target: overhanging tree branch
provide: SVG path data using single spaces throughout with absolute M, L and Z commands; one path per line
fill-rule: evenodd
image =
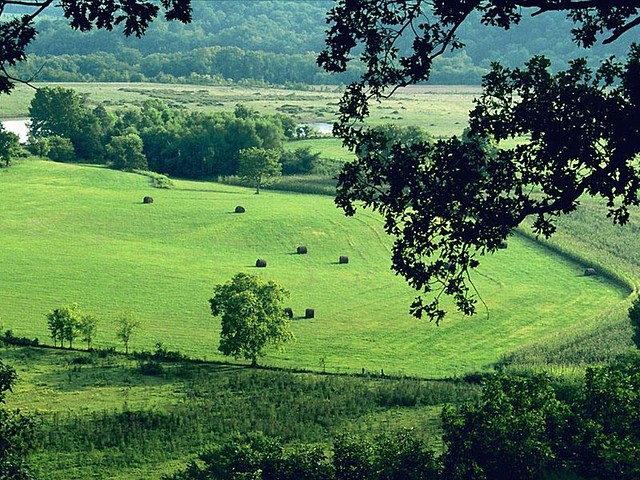
M 369 115 L 369 101 L 390 97 L 398 88 L 428 80 L 434 58 L 463 45 L 457 36 L 460 27 L 476 10 L 483 24 L 507 29 L 520 21 L 525 8 L 537 9 L 533 16 L 564 10 L 576 26 L 572 31 L 575 41 L 589 48 L 599 35 L 605 36 L 604 45 L 639 25 L 640 1 L 498 0 L 442 0 L 362 1 L 338 0 L 328 17 L 327 47 L 317 60 L 328 71 L 345 71 L 356 52 L 366 69 L 360 80 L 348 86 L 340 103 L 340 116 L 334 130 L 357 155 L 356 160 L 346 164 L 338 179 L 336 202 L 349 216 L 355 213 L 357 204 L 378 211 L 384 216 L 386 232 L 395 237 L 391 267 L 420 293 L 410 310 L 418 317 L 425 315 L 438 322 L 446 315 L 439 303 L 442 294 L 451 296 L 458 309 L 467 315 L 475 312 L 475 298 L 470 295 L 470 273 L 478 264 L 477 256 L 495 252 L 513 229 L 532 215 L 534 232 L 548 237 L 554 233 L 556 217 L 575 210 L 582 194 L 603 196 L 615 223 L 626 223 L 629 207 L 639 204 L 640 178 L 637 163 L 640 152 L 640 126 L 637 120 L 640 110 L 640 47 L 632 46 L 626 62 L 607 60 L 595 72 L 582 60 L 573 61 L 566 71 L 553 74 L 545 57 L 535 57 L 521 69 L 508 70 L 495 63 L 483 82 L 483 92 L 471 114 L 468 134 L 463 138 L 413 143 L 392 137 L 384 139 L 360 123 Z M 410 51 L 400 52 L 396 46 L 400 33 L 414 35 Z M 416 12 L 432 19 L 415 26 Z M 503 147 L 503 140 L 519 140 L 517 147 Z

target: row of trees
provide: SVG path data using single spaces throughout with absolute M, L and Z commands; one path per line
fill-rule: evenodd
M 73 343 L 77 338 L 87 343 L 87 349 L 91 349 L 97 334 L 98 328 L 98 319 L 93 315 L 82 312 L 78 304 L 74 303 L 69 305 L 54 309 L 46 314 L 47 324 L 50 334 L 55 346 L 59 345 L 63 347 L 66 340 L 69 348 L 73 348 Z M 130 340 L 135 332 L 140 326 L 140 321 L 130 312 L 126 311 L 118 314 L 115 319 L 116 328 L 115 337 L 122 341 L 125 349 L 125 353 L 128 353 Z
M 40 56 L 33 54 L 29 56 L 29 60 L 12 69 L 12 75 L 21 78 L 35 78 L 41 82 L 149 82 L 218 85 L 229 83 L 315 85 L 339 85 L 355 79 L 358 72 L 339 76 L 330 76 L 316 65 L 316 53 L 293 54 L 278 54 L 259 51 L 247 51 L 237 47 L 206 47 L 172 53 L 154 53 L 143 57 L 136 50 L 126 49 L 118 53 L 65 54 Z M 473 69 L 474 76 L 465 73 L 459 68 L 452 71 L 450 67 L 442 72 L 450 83 L 478 83 L 481 74 L 486 69 Z
M 247 161 L 240 162 L 242 151 L 246 151 L 244 158 L 256 158 L 255 152 L 259 149 L 262 158 L 270 159 L 277 154 L 277 163 L 281 165 L 278 172 L 268 169 L 268 176 L 282 171 L 286 174 L 310 173 L 318 162 L 318 155 L 305 148 L 284 152 L 283 147 L 284 141 L 300 135 L 299 129 L 293 117 L 286 115 L 262 115 L 242 105 L 238 105 L 234 112 L 211 113 L 189 112 L 171 107 L 159 100 L 147 100 L 138 108 L 130 108 L 109 112 L 102 106 L 90 107 L 86 98 L 71 89 L 60 87 L 45 87 L 37 91 L 30 105 L 31 129 L 31 148 L 34 153 L 62 162 L 78 160 L 96 163 L 109 163 L 116 169 L 129 170 L 140 169 L 153 171 L 183 178 L 208 179 L 220 176 L 239 175 L 248 177 L 259 188 L 261 181 L 256 184 L 255 167 L 247 168 Z
M 257 366 L 259 358 L 264 355 L 266 347 L 270 345 L 278 347 L 293 339 L 289 319 L 281 302 L 290 295 L 288 291 L 280 285 L 272 281 L 263 281 L 258 276 L 240 273 L 227 282 L 214 286 L 214 296 L 209 300 L 212 316 L 221 316 L 221 330 L 219 351 L 226 355 L 251 360 L 253 366 Z M 55 346 L 59 345 L 64 348 L 65 341 L 69 348 L 73 348 L 74 341 L 78 339 L 86 342 L 87 349 L 91 349 L 98 330 L 98 320 L 94 315 L 83 312 L 77 303 L 50 310 L 46 315 L 48 329 Z M 123 342 L 126 354 L 128 354 L 130 340 L 141 324 L 140 320 L 129 311 L 124 311 L 115 316 L 116 338 Z
M 320 446 L 287 444 L 259 433 L 236 437 L 210 448 L 184 470 L 164 479 L 175 480 L 238 480 L 242 479 L 285 480 L 529 480 L 544 478 L 605 478 L 615 480 L 631 480 L 640 477 L 640 456 L 636 453 L 640 440 L 640 358 L 636 355 L 611 366 L 588 370 L 581 386 L 568 389 L 555 383 L 546 375 L 529 376 L 499 375 L 486 382 L 480 399 L 455 407 L 444 407 L 442 418 L 444 451 L 438 455 L 417 430 L 404 430 L 372 436 L 344 434 L 335 439 L 330 453 Z

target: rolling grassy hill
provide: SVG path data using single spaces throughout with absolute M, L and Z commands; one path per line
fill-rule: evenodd
M 334 207 L 331 197 L 271 192 L 254 195 L 252 190 L 216 184 L 177 181 L 173 190 L 153 190 L 145 177 L 96 167 L 27 160 L 0 173 L 3 206 L 0 217 L 3 244 L 0 277 L 0 324 L 16 334 L 48 340 L 45 315 L 49 310 L 75 301 L 100 319 L 97 346 L 116 346 L 113 318 L 119 311 L 130 310 L 140 317 L 144 326 L 131 342 L 134 349 L 151 349 L 158 342 L 193 357 L 222 360 L 217 350 L 220 323 L 209 314 L 208 303 L 213 286 L 244 270 L 278 281 L 291 291 L 290 305 L 296 315 L 291 325 L 297 339 L 282 352 L 270 351 L 262 363 L 276 366 L 320 370 L 320 361 L 329 372 L 357 372 L 361 370 L 441 378 L 489 368 L 501 355 L 559 334 L 589 329 L 627 297 L 628 288 L 599 276 L 585 277 L 584 266 L 555 255 L 543 245 L 516 235 L 499 255 L 484 259 L 474 281 L 489 310 L 469 319 L 452 314 L 440 327 L 412 318 L 407 312 L 414 293 L 389 270 L 390 239 L 383 233 L 380 219 L 365 211 L 347 219 Z M 316 309 L 315 319 L 299 318 L 307 307 Z M 256 258 L 267 259 L 267 269 L 256 269 Z M 295 255 L 297 245 L 307 245 L 308 255 Z M 150 205 L 141 204 L 144 195 L 152 195 L 156 201 Z M 238 203 L 247 208 L 245 215 L 232 213 Z M 349 265 L 337 264 L 339 255 L 349 255 Z

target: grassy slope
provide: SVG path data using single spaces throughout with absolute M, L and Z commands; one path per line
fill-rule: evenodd
M 486 367 L 504 353 L 580 323 L 582 329 L 592 326 L 597 316 L 621 302 L 627 291 L 598 277 L 583 277 L 581 266 L 549 255 L 543 247 L 527 239 L 515 238 L 506 251 L 484 261 L 475 280 L 490 313 L 465 320 L 454 315 L 440 327 L 413 319 L 406 311 L 414 293 L 388 270 L 390 241 L 382 232 L 379 218 L 362 211 L 353 218 L 343 217 L 328 197 L 265 192 L 257 197 L 249 189 L 182 181 L 175 190 L 150 190 L 147 178 L 98 168 L 35 161 L 23 163 L 0 173 L 5 208 L 0 215 L 0 228 L 3 232 L 2 269 L 0 273 L 0 313 L 4 327 L 13 329 L 16 334 L 48 338 L 44 314 L 50 309 L 75 301 L 101 319 L 98 345 L 116 345 L 111 322 L 118 310 L 129 309 L 141 316 L 144 325 L 133 341 L 133 349 L 151 348 L 158 341 L 192 356 L 221 359 L 216 352 L 219 324 L 209 315 L 208 302 L 213 284 L 225 281 L 238 271 L 254 272 L 282 283 L 292 292 L 290 304 L 298 316 L 307 308 L 316 308 L 315 320 L 293 319 L 293 329 L 298 339 L 283 352 L 270 352 L 264 362 L 279 366 L 319 369 L 321 357 L 330 371 L 378 370 L 440 378 Z M 260 271 L 253 266 L 257 258 L 267 258 L 268 268 Z M 309 255 L 301 256 L 294 253 L 297 245 L 308 245 Z M 232 213 L 238 203 L 248 208 L 244 216 Z M 151 193 L 156 203 L 143 206 L 141 198 Z M 351 257 L 349 265 L 337 265 L 339 254 Z

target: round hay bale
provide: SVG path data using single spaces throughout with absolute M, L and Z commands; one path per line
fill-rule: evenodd
M 310 318 L 314 318 L 315 314 L 315 310 L 311 308 L 307 308 L 305 311 L 305 318 L 310 319 Z
M 267 263 L 265 259 L 257 259 L 256 262 L 256 267 L 261 268 L 265 268 L 267 265 Z
M 308 252 L 308 250 L 306 246 L 298 246 L 296 252 L 297 250 L 297 254 L 307 254 Z
M 146 204 L 150 204 L 154 202 L 153 198 L 149 196 L 145 196 L 143 199 L 143 203 Z
M 291 319 L 293 318 L 293 312 L 292 308 L 288 307 L 286 307 L 285 309 L 284 307 L 284 312 L 290 320 Z
M 344 255 L 339 257 L 339 263 L 342 264 L 347 264 L 349 263 L 349 259 L 348 256 L 344 256 Z
M 244 207 L 240 205 L 239 205 L 235 207 L 235 213 L 245 213 L 245 211 L 246 211 Z
M 584 271 L 584 276 L 593 276 L 597 274 L 596 270 L 593 268 L 586 268 Z

